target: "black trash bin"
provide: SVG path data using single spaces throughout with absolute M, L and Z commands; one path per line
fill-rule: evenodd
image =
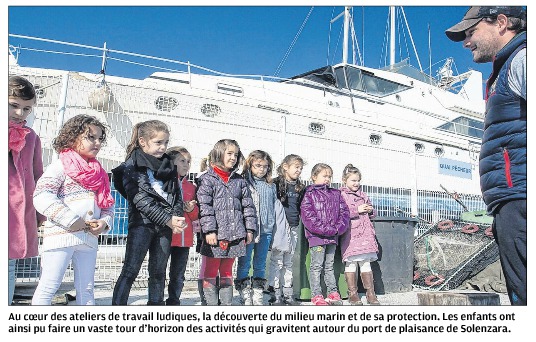
M 375 230 L 379 249 L 377 261 L 372 263 L 375 290 L 377 294 L 405 292 L 412 291 L 413 275 L 414 247 L 414 234 L 418 219 L 405 217 L 386 217 L 377 217 L 372 220 Z
M 374 276 L 375 290 L 377 294 L 404 292 L 412 291 L 413 273 L 413 261 L 414 253 L 413 244 L 415 227 L 418 221 L 417 219 L 404 217 L 378 217 L 372 220 L 376 232 L 376 236 L 379 248 L 378 260 L 371 264 Z M 307 240 L 301 228 L 293 261 L 293 272 L 294 292 L 296 299 L 307 300 L 311 298 L 310 286 L 308 276 L 310 263 L 310 259 Z M 340 247 L 338 245 L 335 257 L 334 269 L 336 278 L 338 282 L 339 292 L 343 298 L 347 298 L 347 286 L 344 276 L 344 264 L 341 257 Z M 364 292 L 358 276 L 360 292 Z
M 309 280 L 310 257 L 308 241 L 305 236 L 303 225 L 300 221 L 298 239 L 296 249 L 293 258 L 293 286 L 295 298 L 301 300 L 307 300 L 311 299 L 311 292 Z M 344 264 L 342 261 L 340 246 L 338 245 L 335 253 L 334 268 L 335 277 L 340 295 L 345 299 L 347 296 L 347 286 L 344 274 Z M 325 285 L 323 281 L 323 272 L 321 275 L 321 285 L 323 294 L 327 295 Z

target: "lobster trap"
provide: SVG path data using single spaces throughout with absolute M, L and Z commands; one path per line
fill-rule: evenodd
M 462 221 L 443 220 L 433 226 L 414 241 L 414 273 L 413 286 L 428 290 L 452 290 L 458 288 L 465 280 L 474 276 L 499 259 L 499 250 L 492 233 L 491 226 L 486 224 Z

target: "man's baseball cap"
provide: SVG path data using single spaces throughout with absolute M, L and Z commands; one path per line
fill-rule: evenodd
M 473 6 L 467 11 L 462 20 L 462 21 L 445 31 L 446 35 L 450 40 L 458 42 L 464 40 L 466 36 L 465 31 L 477 24 L 484 18 L 496 18 L 499 14 L 503 14 L 508 17 L 514 17 L 526 20 L 526 10 L 521 6 Z

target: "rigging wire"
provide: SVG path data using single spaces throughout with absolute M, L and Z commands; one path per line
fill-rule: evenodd
M 294 38 L 286 52 L 282 60 L 279 64 L 273 76 L 279 76 L 280 71 L 289 55 L 301 33 L 307 22 L 314 8 L 314 6 L 312 6 L 309 12 L 303 22 L 297 33 Z
M 331 19 L 329 22 L 328 39 L 327 46 L 326 65 L 330 65 L 329 64 L 330 46 L 331 36 L 332 27 L 334 15 L 335 7 L 333 7 L 332 12 Z
M 352 16 L 352 21 L 350 21 L 350 25 L 352 36 L 353 57 L 353 64 L 357 64 L 356 61 L 356 50 L 359 58 L 359 65 L 364 66 L 364 62 L 359 45 L 359 44 L 355 30 L 355 27 L 353 21 L 353 13 Z
M 423 70 L 420 60 L 411 32 L 403 7 L 400 7 L 400 10 L 404 19 L 406 26 L 408 30 L 409 35 L 416 57 L 419 67 L 420 71 L 422 72 Z
M 398 24 L 399 40 L 397 41 L 401 42 L 404 41 L 404 43 L 406 50 L 406 56 L 408 56 L 409 61 L 411 61 L 408 44 L 407 41 L 406 32 L 406 28 L 402 22 L 398 20 L 397 26 Z M 402 45 L 403 44 L 399 43 L 399 57 L 401 62 L 403 60 L 402 49 Z M 400 8 L 397 8 L 397 11 L 400 12 Z M 397 18 L 399 14 L 400 15 L 401 14 L 397 13 Z M 396 59 L 395 62 L 396 64 Z
M 388 52 L 387 54 L 388 46 L 388 34 L 390 30 L 390 22 L 389 18 L 390 12 L 388 12 L 387 18 L 387 22 L 385 26 L 386 28 L 384 34 L 384 38 L 383 40 L 379 63 L 379 68 L 382 68 L 382 59 L 384 59 L 384 66 L 388 65 L 387 64 Z M 384 54 L 385 51 L 385 56 Z
M 341 36 L 343 32 L 343 26 L 341 26 L 338 37 L 337 42 L 335 47 L 335 51 L 332 57 L 331 65 L 332 64 L 334 64 L 335 54 L 337 52 L 339 44 L 341 40 Z

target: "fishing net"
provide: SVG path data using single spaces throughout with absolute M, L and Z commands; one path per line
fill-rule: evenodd
M 450 290 L 458 288 L 466 279 L 474 276 L 499 258 L 499 250 L 491 231 L 491 225 L 477 224 L 471 222 L 443 220 L 434 225 L 427 231 L 416 239 L 414 243 L 414 286 L 424 289 L 433 290 Z

